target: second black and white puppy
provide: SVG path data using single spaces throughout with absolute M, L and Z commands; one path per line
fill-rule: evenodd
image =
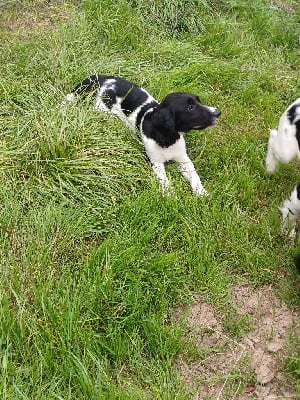
M 279 163 L 288 163 L 296 158 L 300 159 L 300 98 L 299 98 L 289 106 L 281 116 L 277 130 L 273 129 L 270 132 L 266 161 L 266 168 L 269 173 L 274 173 Z M 283 223 L 282 228 L 282 233 L 289 233 L 289 236 L 293 237 L 296 235 L 295 226 L 297 218 L 300 213 L 300 182 L 294 188 L 290 194 L 284 201 L 280 210 L 282 214 Z
M 164 191 L 169 189 L 169 183 L 164 166 L 165 162 L 172 160 L 178 162 L 180 170 L 184 176 L 189 182 L 194 193 L 198 195 L 203 195 L 207 194 L 196 171 L 192 162 L 187 154 L 184 134 L 192 130 L 200 130 L 214 126 L 221 113 L 218 109 L 202 104 L 197 96 L 189 93 L 177 92 L 169 94 L 160 104 L 144 89 L 120 77 L 101 75 L 93 75 L 80 82 L 66 98 L 66 102 L 73 102 L 77 97 L 87 96 L 89 92 L 95 103 L 95 108 L 100 111 L 108 111 L 119 116 L 130 128 L 140 131 L 143 143 L 154 173 L 159 180 Z

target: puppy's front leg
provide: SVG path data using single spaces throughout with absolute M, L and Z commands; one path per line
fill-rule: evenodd
M 273 130 L 270 130 L 268 143 L 267 154 L 265 163 L 267 172 L 271 174 L 273 174 L 275 171 L 279 163 L 275 156 L 274 152 L 274 148 L 278 139 L 278 133 L 276 129 L 271 129 Z
M 151 166 L 155 175 L 158 179 L 160 182 L 162 189 L 163 193 L 167 192 L 169 189 L 169 181 L 167 177 L 164 165 L 164 163 L 156 162 L 151 162 Z
M 184 177 L 187 179 L 191 186 L 194 193 L 198 195 L 208 195 L 208 193 L 204 188 L 191 160 L 187 157 L 185 161 L 179 162 L 179 168 Z

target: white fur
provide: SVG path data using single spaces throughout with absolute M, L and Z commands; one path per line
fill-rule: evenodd
M 267 154 L 266 161 L 266 169 L 270 174 L 274 173 L 279 163 L 288 163 L 297 157 L 300 158 L 300 153 L 298 143 L 296 139 L 296 129 L 295 124 L 292 124 L 289 120 L 287 114 L 289 110 L 293 105 L 298 104 L 300 105 L 300 97 L 295 102 L 291 104 L 281 117 L 279 122 L 278 129 L 274 129 L 270 130 Z M 299 110 L 299 120 L 300 118 L 300 108 Z
M 288 198 L 284 200 L 282 207 L 279 207 L 280 212 L 281 210 L 282 216 L 282 231 L 283 235 L 288 233 L 290 237 L 295 237 L 296 235 L 296 231 L 295 229 L 297 218 L 300 212 L 300 201 L 297 196 L 297 185 L 293 190 Z
M 278 129 L 274 129 L 270 130 L 266 160 L 266 168 L 269 173 L 273 174 L 280 163 L 288 163 L 294 159 L 300 157 L 299 145 L 296 136 L 296 127 L 295 123 L 300 119 L 300 97 L 293 103 L 292 103 L 282 115 L 279 122 Z M 287 234 L 288 233 L 290 237 L 295 237 L 296 233 L 295 229 L 297 218 L 300 213 L 300 201 L 297 195 L 297 185 L 288 197 L 284 201 L 282 207 L 278 207 L 282 214 L 282 233 Z M 292 123 L 288 117 L 289 110 L 295 105 L 299 106 L 296 110 L 296 115 Z
M 181 133 L 179 139 L 173 145 L 166 148 L 163 148 L 156 143 L 153 139 L 149 138 L 142 134 L 142 138 L 146 152 L 151 162 L 152 168 L 154 173 L 161 183 L 163 190 L 165 191 L 169 189 L 169 181 L 166 174 L 164 163 L 171 160 L 179 163 L 179 169 L 188 182 L 189 182 L 194 193 L 198 195 L 207 195 L 208 193 L 204 188 L 191 160 L 190 159 L 187 154 L 185 141 Z
M 114 79 L 108 79 L 104 82 L 106 83 L 98 89 L 96 99 L 95 109 L 101 111 L 109 111 L 109 110 L 104 103 L 102 99 L 104 92 L 108 90 L 109 89 L 114 90 L 115 88 L 116 80 Z
M 208 193 L 204 188 L 191 160 L 187 154 L 185 140 L 181 132 L 179 138 L 173 145 L 166 147 L 162 147 L 154 140 L 144 135 L 142 130 L 144 118 L 148 113 L 153 111 L 153 108 L 149 108 L 142 117 L 140 124 L 141 135 L 147 155 L 151 163 L 152 168 L 155 175 L 158 179 L 164 192 L 169 189 L 169 181 L 165 169 L 164 163 L 171 160 L 178 162 L 180 171 L 190 184 L 194 193 L 198 195 L 207 195 Z M 146 100 L 141 104 L 137 104 L 134 110 L 127 116 L 123 111 L 121 106 L 123 98 L 116 97 L 115 102 L 110 109 L 103 100 L 106 92 L 110 90 L 116 92 L 117 80 L 113 78 L 107 78 L 96 91 L 95 109 L 99 111 L 109 112 L 119 117 L 130 129 L 135 130 L 136 128 L 137 117 L 145 105 L 156 101 L 144 88 L 138 89 L 147 95 Z M 74 102 L 76 98 L 75 93 L 69 93 L 66 97 L 62 105 L 64 106 L 69 102 Z M 217 108 L 202 105 L 213 114 L 220 110 L 215 109 Z M 218 114 L 212 121 L 212 126 L 214 125 L 218 117 Z
M 141 88 L 139 89 L 148 95 L 147 100 L 135 109 L 132 113 L 127 116 L 125 114 L 122 110 L 121 106 L 122 98 L 117 96 L 115 103 L 109 111 L 108 107 L 105 104 L 102 99 L 104 94 L 106 90 L 111 89 L 115 90 L 115 85 L 116 81 L 113 79 L 108 79 L 105 83 L 97 92 L 96 102 L 95 109 L 101 111 L 110 112 L 119 117 L 130 129 L 135 130 L 136 124 L 136 120 L 140 110 L 147 104 L 152 102 L 155 99 L 145 90 Z

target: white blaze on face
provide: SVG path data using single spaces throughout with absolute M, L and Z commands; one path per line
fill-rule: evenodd
M 215 112 L 216 114 L 217 108 L 209 106 L 206 106 L 206 107 L 210 112 L 214 114 Z

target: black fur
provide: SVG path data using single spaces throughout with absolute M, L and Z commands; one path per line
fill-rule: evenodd
M 300 254 L 299 254 L 295 256 L 294 259 L 294 263 L 296 268 L 299 273 L 300 273 Z
M 201 104 L 200 99 L 193 94 L 180 92 L 168 94 L 160 105 L 146 90 L 123 78 L 103 75 L 92 75 L 76 86 L 66 97 L 64 105 L 75 100 L 77 96 L 85 97 L 89 94 L 94 100 L 95 108 L 100 111 L 108 111 L 118 116 L 132 129 L 140 131 L 142 140 L 153 171 L 160 183 L 163 192 L 168 191 L 170 184 L 165 169 L 165 162 L 174 161 L 178 163 L 179 169 L 184 177 L 189 183 L 194 193 L 201 196 L 209 194 L 204 188 L 192 162 L 188 155 L 184 138 L 184 134 L 192 130 L 199 130 L 214 126 L 221 113 L 217 108 Z
M 221 112 L 217 109 L 213 112 L 206 106 L 200 103 L 200 99 L 196 96 L 192 94 L 180 92 L 170 94 L 159 104 L 155 99 L 144 104 L 149 97 L 148 93 L 135 84 L 123 78 L 103 75 L 94 75 L 87 78 L 79 84 L 73 89 L 73 93 L 84 97 L 89 93 L 93 92 L 95 96 L 98 90 L 111 78 L 116 82 L 113 89 L 108 87 L 102 95 L 102 101 L 109 110 L 116 104 L 117 99 L 121 99 L 121 108 L 123 113 L 128 116 L 136 110 L 140 105 L 145 104 L 139 111 L 136 120 L 136 124 L 135 128 L 142 131 L 145 136 L 155 140 L 162 147 L 168 147 L 174 144 L 179 138 L 181 133 L 185 133 L 191 130 L 200 130 L 208 127 L 214 125 L 215 120 L 219 117 Z M 152 110 L 147 113 L 151 108 Z
M 297 197 L 300 201 L 300 183 L 298 183 L 296 187 L 297 193 Z
M 299 150 L 300 148 L 300 118 L 299 120 L 295 122 L 295 119 L 297 115 L 299 115 L 300 111 L 300 107 L 299 104 L 295 104 L 295 105 L 291 107 L 288 111 L 287 115 L 289 120 L 291 124 L 295 124 L 296 128 L 296 137 L 298 144 Z M 298 110 L 298 113 L 297 112 Z
M 147 100 L 148 94 L 141 90 L 139 86 L 123 78 L 113 76 L 101 75 L 92 75 L 84 80 L 75 87 L 72 92 L 77 95 L 83 96 L 84 97 L 91 92 L 97 93 L 95 92 L 109 79 L 114 79 L 116 83 L 114 90 L 107 89 L 103 95 L 102 100 L 109 109 L 115 104 L 117 97 L 122 98 L 121 106 L 124 113 L 127 116 L 135 110 L 138 105 L 143 104 Z M 158 103 L 154 101 L 142 109 L 138 118 L 140 121 L 146 110 L 152 107 L 157 107 Z

